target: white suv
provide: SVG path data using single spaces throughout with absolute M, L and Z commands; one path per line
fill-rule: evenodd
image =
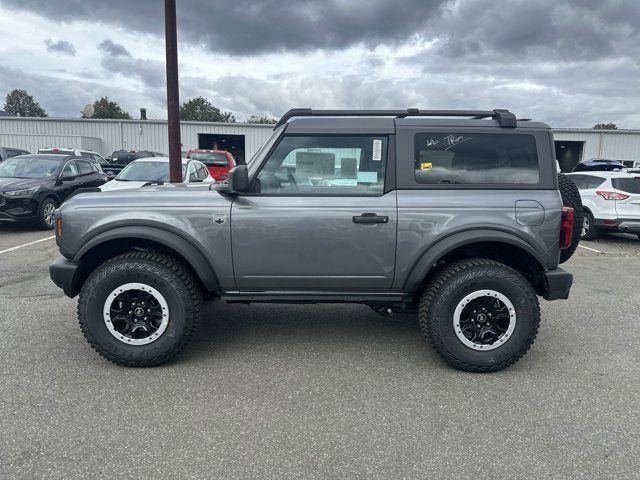
M 52 147 L 50 148 L 40 148 L 37 152 L 37 154 L 55 154 L 72 155 L 86 158 L 92 161 L 101 167 L 108 166 L 108 163 L 103 156 L 93 151 L 73 148 L 57 147 Z
M 581 239 L 588 240 L 595 239 L 600 231 L 614 231 L 634 233 L 640 237 L 640 176 L 623 172 L 611 172 L 592 171 L 568 174 L 578 187 L 584 208 L 584 218 Z

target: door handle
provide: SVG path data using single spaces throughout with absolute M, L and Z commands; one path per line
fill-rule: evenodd
M 378 215 L 375 213 L 364 213 L 359 216 L 353 216 L 352 219 L 353 223 L 364 224 L 389 223 L 389 217 L 387 216 Z

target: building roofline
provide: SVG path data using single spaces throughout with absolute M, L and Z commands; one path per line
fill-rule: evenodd
M 615 130 L 605 129 L 578 128 L 555 128 L 551 127 L 554 132 L 570 133 L 596 133 L 619 134 L 640 134 L 640 130 L 636 129 L 619 129 Z
M 104 119 L 82 118 L 45 117 L 27 117 L 1 116 L 0 120 L 35 121 L 79 122 L 104 123 L 133 123 L 137 124 L 141 123 L 152 124 L 167 124 L 167 119 L 150 119 L 146 120 L 136 119 Z M 228 126 L 235 126 L 273 129 L 273 124 L 261 124 L 241 122 L 207 122 L 185 121 L 181 121 L 180 124 L 191 125 Z

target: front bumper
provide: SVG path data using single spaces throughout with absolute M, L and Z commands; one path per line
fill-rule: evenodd
M 49 268 L 50 277 L 54 284 L 62 289 L 66 295 L 73 299 L 79 292 L 79 287 L 78 283 L 79 277 L 78 273 L 81 265 L 75 263 L 64 257 L 59 257 Z
M 573 276 L 571 273 L 567 272 L 560 268 L 548 271 L 544 273 L 544 287 L 543 298 L 546 300 L 568 299 L 570 290 L 573 282 Z
M 0 222 L 34 221 L 37 218 L 38 204 L 35 200 L 30 197 L 24 198 L 10 198 L 0 195 Z

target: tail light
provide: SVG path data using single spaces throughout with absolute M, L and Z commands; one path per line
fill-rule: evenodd
M 574 209 L 569 207 L 563 207 L 562 212 L 561 220 L 560 239 L 559 243 L 562 250 L 567 249 L 571 245 L 572 235 L 574 223 Z
M 606 200 L 625 200 L 629 198 L 629 195 L 626 195 L 622 193 L 617 192 L 605 191 L 596 191 L 596 194 L 600 196 Z
M 219 176 L 221 180 L 224 180 L 228 178 L 228 173 L 221 173 Z

